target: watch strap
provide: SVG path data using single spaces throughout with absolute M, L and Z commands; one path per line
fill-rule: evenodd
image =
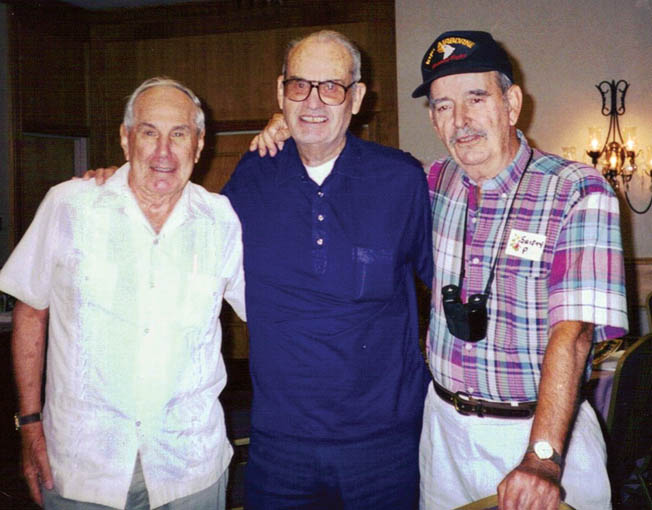
M 42 416 L 41 412 L 36 412 L 38 413 L 33 413 L 22 416 L 15 412 L 14 418 L 14 422 L 16 430 L 20 430 L 22 426 L 33 423 L 42 421 Z

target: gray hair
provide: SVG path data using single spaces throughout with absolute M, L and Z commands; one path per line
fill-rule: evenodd
M 351 76 L 354 82 L 361 81 L 361 57 L 360 52 L 354 43 L 346 36 L 336 31 L 330 30 L 321 30 L 310 34 L 302 38 L 296 39 L 290 42 L 287 47 L 285 53 L 282 70 L 283 76 L 287 78 L 286 74 L 288 65 L 289 56 L 292 50 L 301 43 L 309 39 L 315 39 L 321 42 L 326 42 L 330 41 L 338 43 L 348 51 L 352 60 Z
M 506 93 L 513 84 L 512 80 L 505 74 L 499 71 L 495 71 L 498 85 L 501 91 L 504 96 Z
M 134 117 L 134 106 L 135 102 L 140 95 L 147 90 L 154 87 L 160 86 L 176 88 L 188 96 L 192 101 L 196 107 L 194 122 L 198 132 L 205 131 L 205 115 L 202 109 L 200 100 L 189 88 L 177 81 L 165 76 L 158 76 L 146 80 L 134 91 L 128 99 L 124 112 L 123 123 L 128 130 L 133 127 Z

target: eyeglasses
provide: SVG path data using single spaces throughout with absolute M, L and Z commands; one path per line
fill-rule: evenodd
M 337 106 L 343 103 L 350 88 L 358 82 L 356 80 L 347 86 L 331 81 L 312 81 L 296 78 L 283 80 L 285 98 L 286 96 L 290 101 L 301 102 L 307 99 L 311 93 L 313 88 L 317 88 L 318 95 L 320 99 L 325 105 L 332 106 Z

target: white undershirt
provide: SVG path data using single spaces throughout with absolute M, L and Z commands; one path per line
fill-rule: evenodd
M 318 166 L 309 166 L 305 165 L 306 170 L 310 178 L 316 183 L 321 186 L 326 178 L 331 172 L 335 162 L 337 156 Z

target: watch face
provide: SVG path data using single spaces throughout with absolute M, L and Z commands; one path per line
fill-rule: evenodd
M 537 456 L 541 459 L 550 459 L 553 455 L 553 449 L 551 445 L 546 441 L 539 441 L 534 444 L 534 451 Z

